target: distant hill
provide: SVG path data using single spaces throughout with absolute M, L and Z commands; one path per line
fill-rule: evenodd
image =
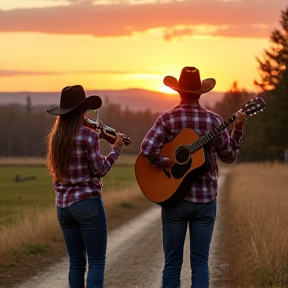
M 167 94 L 159 92 L 140 89 L 128 89 L 124 90 L 87 90 L 86 92 L 87 96 L 92 95 L 97 95 L 101 97 L 105 106 L 105 101 L 109 101 L 111 103 L 120 104 L 122 108 L 127 108 L 134 111 L 140 111 L 149 109 L 153 112 L 161 112 L 171 108 L 178 104 L 180 99 L 178 94 Z M 44 106 L 53 107 L 59 105 L 60 92 L 31 92 L 0 92 L 0 105 L 6 105 L 13 104 L 26 105 L 27 98 L 29 95 L 33 106 Z M 213 92 L 213 91 L 201 96 L 200 100 L 201 104 L 207 108 L 213 108 L 216 102 L 221 101 L 224 92 Z

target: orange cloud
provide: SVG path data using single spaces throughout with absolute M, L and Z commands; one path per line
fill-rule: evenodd
M 120 74 L 120 75 L 129 74 L 158 74 L 162 72 L 158 71 L 129 71 L 109 70 L 93 70 L 85 71 L 81 70 L 77 71 L 75 70 L 67 71 L 55 72 L 37 71 L 17 70 L 6 70 L 0 69 L 0 77 L 22 76 L 33 75 L 37 76 L 44 75 L 58 75 L 79 74 L 107 74 L 113 74 L 111 75 Z
M 237 37 L 269 37 L 272 31 L 279 22 L 281 10 L 285 10 L 286 0 L 244 0 L 240 1 L 204 0 L 193 1 L 187 0 L 185 1 L 175 1 L 134 5 L 120 2 L 112 5 L 99 5 L 93 4 L 89 1 L 64 6 L 26 9 L 0 10 L 0 32 L 34 32 L 58 34 L 86 34 L 98 37 L 112 37 L 131 36 L 136 32 L 144 33 L 152 29 L 161 28 L 163 39 L 170 40 L 176 37 L 199 35 L 198 26 L 214 28 L 201 30 L 202 35 Z
M 63 73 L 48 72 L 34 71 L 29 71 L 11 70 L 0 70 L 0 77 L 9 77 L 13 76 L 32 75 L 58 75 Z

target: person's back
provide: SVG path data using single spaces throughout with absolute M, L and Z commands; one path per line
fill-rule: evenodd
M 100 97 L 95 95 L 86 97 L 83 87 L 79 85 L 65 87 L 62 91 L 60 101 L 60 106 L 47 110 L 49 114 L 57 116 L 54 124 L 47 138 L 48 166 L 53 182 L 58 219 L 65 243 L 69 259 L 69 288 L 88 288 L 103 287 L 107 240 L 107 230 L 106 215 L 101 196 L 103 186 L 101 178 L 108 173 L 119 156 L 123 142 L 123 135 L 117 134 L 115 143 L 111 147 L 111 152 L 105 157 L 101 155 L 98 134 L 87 127 L 83 126 L 86 113 L 89 109 L 93 110 L 101 107 L 102 101 Z M 88 270 L 86 284 L 85 283 L 86 259 L 88 263 Z
M 173 288 L 180 287 L 180 278 L 183 259 L 183 247 L 186 235 L 187 226 L 189 226 L 190 234 L 190 260 L 192 272 L 191 280 L 193 288 L 209 288 L 209 272 L 208 267 L 209 251 L 216 215 L 216 198 L 218 191 L 217 176 L 218 172 L 217 163 L 217 155 L 223 162 L 232 163 L 235 159 L 242 145 L 243 135 L 243 126 L 245 118 L 241 113 L 237 113 L 237 117 L 231 136 L 226 129 L 217 137 L 204 146 L 209 162 L 207 170 L 201 175 L 187 188 L 182 188 L 185 196 L 181 201 L 169 206 L 162 206 L 163 245 L 165 256 L 165 260 L 163 273 L 162 288 Z M 161 114 L 145 137 L 141 145 L 141 151 L 153 165 L 170 171 L 177 162 L 175 158 L 169 158 L 161 156 L 161 150 L 165 144 L 170 142 L 187 128 L 192 129 L 201 137 L 222 123 L 221 117 L 201 106 L 198 101 L 201 95 L 208 92 L 214 88 L 216 81 L 212 77 L 201 81 L 199 70 L 194 67 L 183 67 L 179 80 L 171 76 L 167 76 L 163 79 L 165 84 L 179 93 L 181 100 L 179 105 Z

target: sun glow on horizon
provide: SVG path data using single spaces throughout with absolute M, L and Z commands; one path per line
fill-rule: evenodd
M 177 94 L 177 92 L 171 88 L 167 86 L 164 84 L 162 84 L 158 89 L 159 92 L 167 94 Z
M 163 80 L 164 76 L 171 75 L 178 77 L 183 67 L 193 65 L 201 70 L 201 79 L 210 78 L 215 78 L 217 83 L 215 90 L 220 91 L 227 91 L 236 80 L 241 88 L 252 90 L 253 81 L 257 76 L 257 63 L 255 58 L 267 44 L 267 39 L 233 38 L 196 40 L 191 38 L 181 42 L 166 42 L 161 39 L 144 34 L 136 40 L 132 37 L 122 38 L 99 38 L 86 35 L 61 35 L 34 33 L 18 33 L 0 33 L 0 42 L 4 43 L 1 47 L 0 59 L 1 67 L 1 83 L 0 92 L 15 92 L 20 91 L 41 92 L 58 91 L 69 84 L 80 83 L 88 90 L 119 90 L 135 88 L 158 91 L 167 95 L 177 95 L 176 91 L 164 85 Z M 14 75 L 11 71 L 22 72 Z M 189 48 L 193 46 L 193 54 Z

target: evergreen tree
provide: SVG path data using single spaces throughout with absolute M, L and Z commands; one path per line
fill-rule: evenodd
M 285 70 L 287 69 L 288 55 L 288 7 L 283 11 L 281 13 L 280 26 L 278 29 L 274 29 L 270 37 L 271 45 L 270 50 L 264 50 L 263 61 L 259 57 L 255 57 L 259 63 L 260 81 L 255 80 L 254 83 L 258 86 L 264 91 L 271 90 L 275 89 L 278 84 L 280 83 L 283 78 Z
M 214 107 L 213 110 L 214 111 L 218 114 L 225 120 L 232 116 L 232 115 L 240 109 L 241 109 L 243 105 L 247 103 L 248 101 L 254 97 L 254 93 L 249 92 L 245 89 L 240 89 L 236 80 L 232 85 L 231 89 L 225 93 L 223 98 L 221 102 L 217 102 Z
M 263 116 L 258 116 L 248 121 L 246 129 L 246 138 L 240 157 L 244 161 L 252 161 L 283 160 L 288 147 L 288 58 L 288 6 L 281 14 L 280 27 L 272 32 L 270 39 L 271 41 L 271 46 L 269 50 L 264 50 L 263 61 L 256 57 L 259 64 L 260 80 L 254 82 L 262 91 L 261 95 L 266 101 L 267 107 Z
M 28 95 L 26 99 L 26 109 L 27 115 L 30 115 L 32 110 L 32 101 L 30 95 Z

